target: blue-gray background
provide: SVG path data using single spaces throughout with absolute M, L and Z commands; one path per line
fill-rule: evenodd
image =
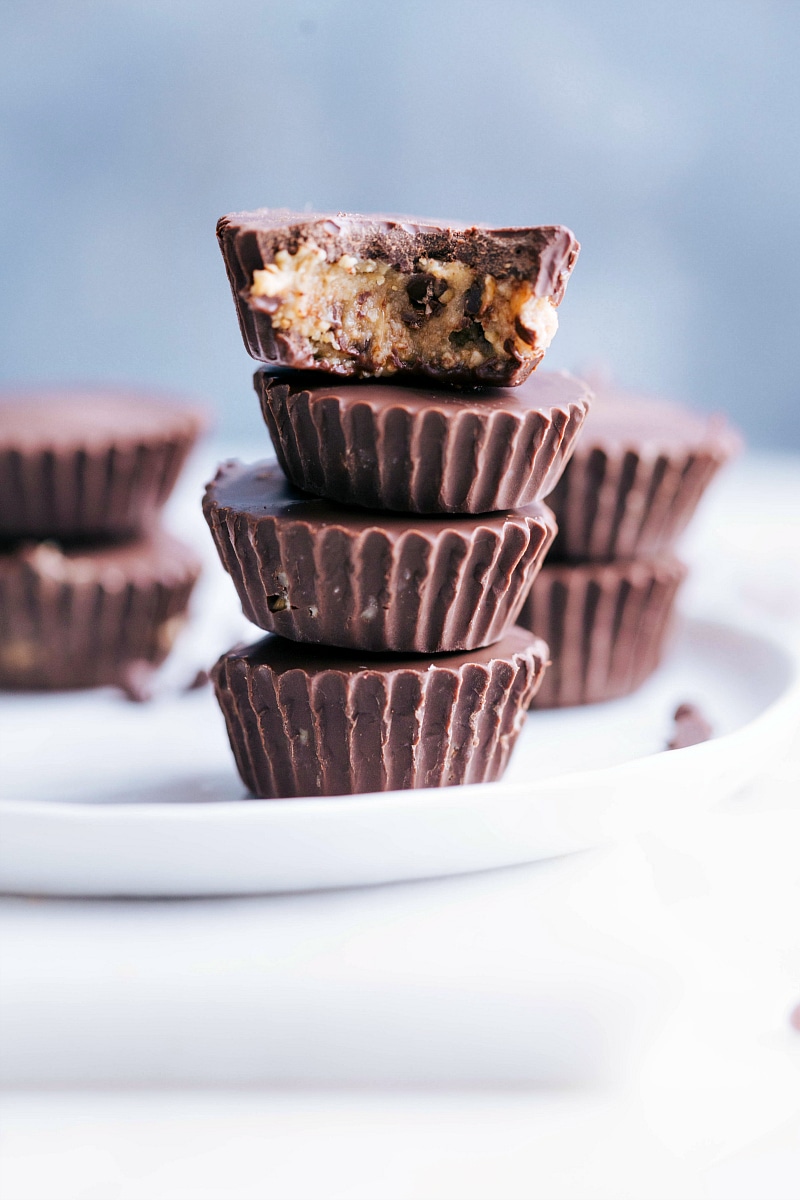
M 231 437 L 264 439 L 250 387 L 252 365 L 241 344 L 214 233 L 215 219 L 225 211 L 263 205 L 408 212 L 506 224 L 561 222 L 573 227 L 584 247 L 564 303 L 548 366 L 605 365 L 626 385 L 676 395 L 706 409 L 726 409 L 756 444 L 800 448 L 797 366 L 800 318 L 800 3 L 739 0 L 651 3 L 506 0 L 226 0 L 127 0 L 5 3 L 0 36 L 2 283 L 0 290 L 0 373 L 5 380 L 117 380 L 162 385 L 209 398 Z

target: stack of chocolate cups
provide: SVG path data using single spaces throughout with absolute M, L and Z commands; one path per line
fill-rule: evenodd
M 224 217 L 217 227 L 246 346 L 253 356 L 274 364 L 256 371 L 255 386 L 279 464 L 225 462 L 206 492 L 203 508 L 223 564 L 234 582 L 246 616 L 270 636 L 222 656 L 212 674 L 240 775 L 252 794 L 263 797 L 328 795 L 489 781 L 500 777 L 545 670 L 549 649 L 538 636 L 515 625 L 517 614 L 556 532 L 552 511 L 541 500 L 555 486 L 589 407 L 587 386 L 565 374 L 529 374 L 544 353 L 578 245 L 562 227 L 492 231 L 372 218 L 303 216 L 262 211 Z
M 201 567 L 194 551 L 162 530 L 159 514 L 205 421 L 202 413 L 163 396 L 104 388 L 20 390 L 0 396 L 0 687 L 11 690 L 46 690 L 117 685 L 130 690 L 134 674 L 153 670 L 165 659 L 187 615 L 189 599 Z
M 546 565 L 533 586 L 519 617 L 520 623 L 539 632 L 549 643 L 552 661 L 542 686 L 532 701 L 532 708 L 549 708 L 611 700 L 632 693 L 651 675 L 661 660 L 670 631 L 677 594 L 687 570 L 673 550 L 715 473 L 740 448 L 740 438 L 719 416 L 705 417 L 680 406 L 594 385 L 595 402 L 576 451 L 549 500 L 558 520 L 558 533 Z

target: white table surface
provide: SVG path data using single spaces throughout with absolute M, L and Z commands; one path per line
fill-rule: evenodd
M 237 1200 L 246 1198 L 631 1197 L 796 1197 L 800 1192 L 800 1040 L 787 1018 L 800 999 L 800 751 L 775 763 L 744 793 L 689 822 L 600 851 L 523 868 L 440 881 L 289 897 L 163 902 L 0 900 L 0 1193 L 4 1200 Z M 800 460 L 746 460 L 730 470 L 709 497 L 685 550 L 695 567 L 687 601 L 762 616 L 787 637 L 800 637 Z

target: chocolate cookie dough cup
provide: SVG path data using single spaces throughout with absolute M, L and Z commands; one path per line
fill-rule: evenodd
M 544 709 L 606 701 L 629 694 L 639 687 L 659 665 L 669 632 L 677 591 L 686 574 L 686 567 L 672 555 L 664 554 L 633 561 L 591 564 L 545 564 L 533 586 L 518 619 L 519 624 L 535 631 L 548 642 L 551 660 L 542 686 L 533 699 L 532 708 Z
M 211 672 L 240 776 L 252 795 L 266 798 L 335 795 L 485 782 L 500 778 L 521 728 L 529 702 L 540 682 L 548 651 L 541 639 L 515 627 L 493 648 L 429 659 L 406 656 L 375 660 L 322 648 L 301 647 L 271 635 L 250 648 L 228 652 Z
M 486 388 L 467 392 L 379 383 L 343 383 L 306 374 L 276 376 L 262 368 L 253 378 L 279 463 L 295 486 L 319 496 L 369 508 L 425 514 L 458 513 L 476 514 L 520 508 L 546 496 L 556 483 L 571 454 L 591 401 L 589 387 L 563 372 L 539 372 L 517 389 Z
M 216 226 L 245 345 L 253 358 L 294 369 L 319 370 L 346 376 L 374 377 L 402 374 L 424 374 L 453 383 L 515 385 L 525 379 L 541 360 L 558 326 L 556 313 L 580 247 L 571 232 L 563 226 L 494 229 L 399 217 L 346 214 L 297 214 L 283 209 L 227 214 Z
M 713 476 L 741 447 L 740 437 L 719 417 L 708 418 L 668 403 L 609 395 L 600 392 L 569 464 L 547 501 L 555 511 L 559 529 L 551 557 L 567 561 L 606 561 L 632 558 L 669 550 L 686 527 Z
M 186 459 L 206 421 L 202 413 L 164 396 L 105 389 L 78 389 L 65 391 L 41 390 L 0 395 L 0 538 L 104 539 L 132 536 L 150 527 L 169 496 Z
M 159 665 L 166 657 L 185 620 L 190 597 L 201 567 L 192 550 L 160 531 L 122 545 L 65 549 L 52 542 L 24 545 L 0 553 L 0 687 L 7 690 L 54 690 L 120 684 L 131 664 Z
M 497 641 L 513 622 L 556 531 L 551 512 L 539 501 L 513 512 L 443 519 L 351 509 L 296 491 L 274 463 L 248 466 L 229 461 L 206 488 L 204 511 L 222 562 L 235 584 L 246 617 L 262 628 L 300 642 L 326 644 L 355 650 L 433 653 L 472 649 Z

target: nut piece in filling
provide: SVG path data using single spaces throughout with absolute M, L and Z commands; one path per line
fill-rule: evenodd
M 385 376 L 403 372 L 428 374 L 455 382 L 520 383 L 542 359 L 558 327 L 556 311 L 579 248 L 571 232 L 561 227 L 495 230 L 342 214 L 326 218 L 261 210 L 223 218 L 217 227 L 247 348 L 254 357 L 298 368 L 312 368 L 345 375 Z

